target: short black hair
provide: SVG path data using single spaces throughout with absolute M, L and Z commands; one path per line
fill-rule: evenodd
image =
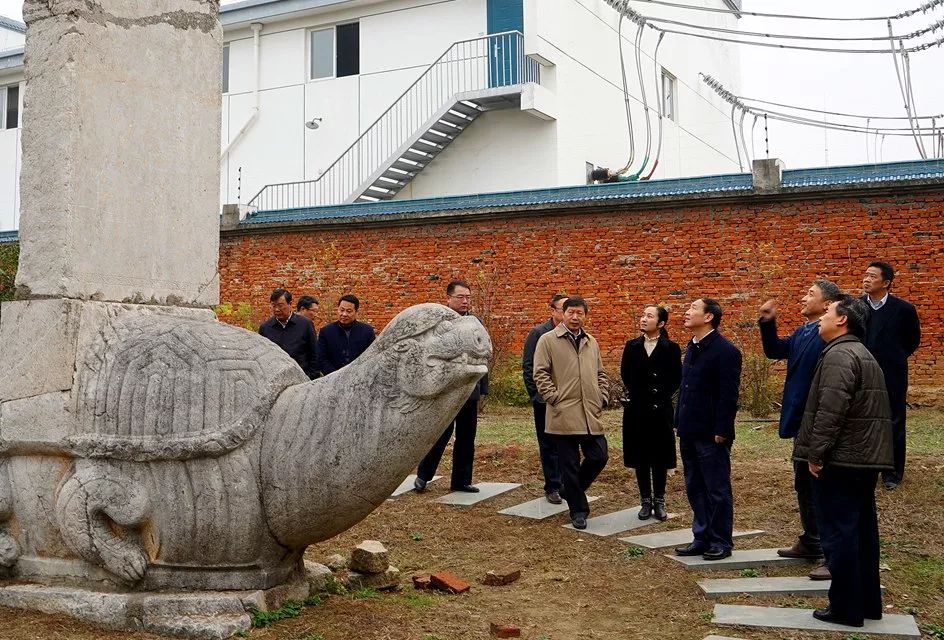
M 318 306 L 319 302 L 317 298 L 309 295 L 304 295 L 299 298 L 296 306 L 296 310 L 309 309 L 313 306 Z
M 711 325 L 713 329 L 717 329 L 720 325 L 723 313 L 722 307 L 717 300 L 709 298 L 701 298 L 704 306 L 704 312 L 713 314 L 712 315 Z
M 452 295 L 457 287 L 462 287 L 467 289 L 471 292 L 471 287 L 465 280 L 457 279 L 458 280 L 453 280 L 448 283 L 446 289 L 446 296 Z
M 568 297 L 566 294 L 557 293 L 552 296 L 549 305 L 553 309 L 558 301 L 562 300 L 566 300 Z
M 859 298 L 846 294 L 839 301 L 836 308 L 836 314 L 847 318 L 847 325 L 848 332 L 861 340 L 865 339 L 869 314 L 869 312 L 865 302 Z
M 882 261 L 874 261 L 869 264 L 869 267 L 876 267 L 880 269 L 883 280 L 887 280 L 890 284 L 894 280 L 895 272 L 894 268 L 889 263 Z
M 580 296 L 569 296 L 565 301 L 562 306 L 562 310 L 565 311 L 569 308 L 578 306 L 584 309 L 585 313 L 589 313 L 588 303 Z
M 291 292 L 283 288 L 275 288 L 270 295 L 270 302 L 277 302 L 279 299 L 284 297 L 286 303 L 291 303 L 293 298 Z
M 841 300 L 844 294 L 842 292 L 839 286 L 831 281 L 824 279 L 818 279 L 813 281 L 813 286 L 819 288 L 823 295 L 823 299 L 828 302 L 835 302 Z
M 350 302 L 355 308 L 355 310 L 359 310 L 360 302 L 356 295 L 350 294 L 346 294 L 341 296 L 338 302 L 339 307 L 341 302 Z

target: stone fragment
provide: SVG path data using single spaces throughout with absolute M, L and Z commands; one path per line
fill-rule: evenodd
M 490 625 L 490 635 L 500 638 L 515 638 L 520 637 L 521 631 L 519 627 L 509 624 L 500 624 L 492 622 Z
M 432 588 L 431 579 L 429 575 L 415 575 L 411 577 L 414 588 L 422 590 L 428 590 Z
M 388 552 L 386 548 L 381 542 L 374 540 L 365 540 L 352 550 L 351 556 L 348 566 L 351 571 L 367 574 L 375 574 L 384 572 L 389 565 Z
M 490 586 L 501 586 L 510 584 L 518 580 L 522 574 L 519 568 L 507 567 L 499 570 L 489 570 L 486 574 L 483 580 L 483 584 Z
M 400 573 L 399 569 L 391 565 L 383 572 L 379 573 L 365 574 L 350 570 L 344 583 L 348 590 L 354 590 L 367 588 L 371 588 L 381 590 L 393 589 L 399 586 L 400 578 Z
M 331 570 L 335 572 L 343 570 L 347 567 L 347 560 L 342 554 L 333 554 L 327 558 L 324 564 Z
M 309 589 L 309 596 L 326 591 L 326 586 L 329 580 L 332 579 L 332 571 L 325 565 L 308 560 L 304 561 L 306 577 Z
M 455 594 L 460 594 L 470 590 L 471 585 L 448 572 L 443 571 L 431 574 L 430 578 L 432 586 L 438 589 Z

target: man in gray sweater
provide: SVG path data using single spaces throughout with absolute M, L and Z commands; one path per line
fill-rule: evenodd
M 840 301 L 831 303 L 820 322 L 819 333 L 826 343 L 815 370 L 799 433 L 794 444 L 793 459 L 807 464 L 813 479 L 813 492 L 822 545 L 832 577 L 828 607 L 814 611 L 813 616 L 820 620 L 856 627 L 862 627 L 865 619 L 879 619 L 883 616 L 879 571 L 879 536 L 875 497 L 875 489 L 879 473 L 893 468 L 893 455 L 890 406 L 882 369 L 863 343 L 868 319 L 868 309 L 863 301 L 847 295 Z

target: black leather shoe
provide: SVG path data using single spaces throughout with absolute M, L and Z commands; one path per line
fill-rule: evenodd
M 854 622 L 841 619 L 834 615 L 828 606 L 823 609 L 817 609 L 813 611 L 813 617 L 821 621 L 853 627 L 864 627 L 864 622 L 862 621 Z
M 452 486 L 450 490 L 458 492 L 474 493 L 478 493 L 481 491 L 478 487 L 471 485 L 464 485 L 460 486 Z
M 656 519 L 660 521 L 664 521 L 668 519 L 668 514 L 665 507 L 665 498 L 656 498 L 654 502 L 653 514 Z
M 419 493 L 425 492 L 427 485 L 427 481 L 417 476 L 414 482 L 414 490 Z
M 707 561 L 716 561 L 732 556 L 732 550 L 730 549 L 718 547 L 712 547 L 701 555 Z
M 551 504 L 558 505 L 562 504 L 562 499 L 558 491 L 548 491 L 545 495 L 547 501 Z
M 638 520 L 645 520 L 649 519 L 652 515 L 652 498 L 643 498 L 641 502 L 641 507 L 638 513 Z
M 581 515 L 577 515 L 572 518 L 572 524 L 575 529 L 579 530 L 583 530 L 587 528 L 587 521 L 585 516 Z
M 706 546 L 697 542 L 693 542 L 687 545 L 674 548 L 675 554 L 679 556 L 695 556 L 702 555 L 710 549 Z

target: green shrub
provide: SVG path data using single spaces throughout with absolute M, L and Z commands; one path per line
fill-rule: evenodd
M 0 301 L 4 301 L 13 300 L 15 293 L 15 278 L 17 270 L 18 262 L 19 247 L 18 243 L 6 243 L 0 245 Z
M 531 402 L 524 384 L 521 360 L 515 356 L 509 356 L 503 361 L 494 363 L 489 375 L 489 387 L 488 402 L 508 406 L 529 406 Z

